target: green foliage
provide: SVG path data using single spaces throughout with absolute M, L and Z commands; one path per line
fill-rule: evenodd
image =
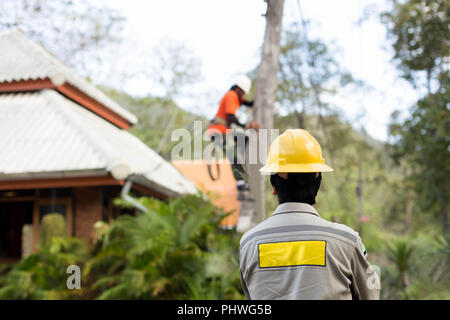
M 408 177 L 415 189 L 420 201 L 419 205 L 422 210 L 430 214 L 440 212 L 443 232 L 445 236 L 448 229 L 448 206 L 447 201 L 449 197 L 448 178 L 450 171 L 450 166 L 447 160 L 450 152 L 449 140 L 450 130 L 450 122 L 448 102 L 450 98 L 450 78 L 448 60 L 450 56 L 450 41 L 449 23 L 450 5 L 448 1 L 442 0 L 413 0 L 401 1 L 393 0 L 393 11 L 384 13 L 385 22 L 388 28 L 389 33 L 393 39 L 394 58 L 399 62 L 399 67 L 403 72 L 405 77 L 417 85 L 415 75 L 425 72 L 427 94 L 416 103 L 411 109 L 411 115 L 404 121 L 399 122 L 395 112 L 393 116 L 393 122 L 390 128 L 393 141 L 393 156 L 398 162 L 403 161 L 410 165 L 411 169 Z
M 424 233 L 420 233 L 406 238 L 402 237 L 393 239 L 387 246 L 386 251 L 390 264 L 384 265 L 382 272 L 382 298 L 387 299 L 448 299 L 449 294 L 448 287 L 450 285 L 449 268 L 449 244 L 442 236 L 436 237 L 431 237 Z
M 398 160 L 405 158 L 411 163 L 413 169 L 411 179 L 415 181 L 416 190 L 422 201 L 422 208 L 428 211 L 432 211 L 437 203 L 449 198 L 448 177 L 450 174 L 450 165 L 448 160 L 450 153 L 450 146 L 448 138 L 450 134 L 450 116 L 448 108 L 448 102 L 450 98 L 450 85 L 448 83 L 440 91 L 430 95 L 420 100 L 412 109 L 411 116 L 402 123 L 393 123 L 391 126 L 391 133 L 396 142 L 393 151 L 394 157 Z
M 450 50 L 450 36 L 449 27 L 450 5 L 448 1 L 444 0 L 408 0 L 404 1 L 392 0 L 393 7 L 390 11 L 383 13 L 382 17 L 388 28 L 389 35 L 393 40 L 393 48 L 395 52 L 394 58 L 399 62 L 399 67 L 402 71 L 405 78 L 414 82 L 414 73 L 421 71 L 425 71 L 429 82 L 436 73 L 441 73 L 446 67 L 448 71 L 448 60 L 446 63 Z
M 87 244 L 83 240 L 72 238 L 52 237 L 47 246 L 40 246 L 39 251 L 23 259 L 9 270 L 3 270 L 0 279 L 0 299 L 84 299 L 88 298 L 111 299 L 242 299 L 238 259 L 239 237 L 234 231 L 221 230 L 219 223 L 227 214 L 199 196 L 188 196 L 166 203 L 150 198 L 139 199 L 150 211 L 135 216 L 122 215 L 110 225 L 102 224 L 102 235 L 99 246 L 94 252 L 88 250 Z M 68 290 L 66 286 L 67 275 L 66 270 L 68 265 L 79 265 L 82 271 L 81 290 Z
M 356 191 L 358 183 L 360 166 L 361 166 L 363 186 L 363 214 L 370 217 L 370 223 L 380 227 L 386 222 L 387 212 L 386 208 L 393 206 L 398 200 L 390 195 L 386 190 L 391 190 L 401 177 L 393 169 L 393 163 L 386 153 L 385 146 L 381 143 L 372 139 L 364 133 L 356 131 L 347 123 L 340 120 L 338 115 L 323 116 L 323 122 L 327 129 L 323 130 L 323 126 L 313 126 L 308 129 L 311 133 L 320 143 L 324 154 L 325 162 L 336 170 L 332 173 L 323 174 L 322 184 L 318 194 L 316 207 L 321 215 L 327 219 L 343 223 L 355 229 L 358 227 L 358 199 Z M 297 125 L 295 117 L 289 116 L 275 116 L 275 126 L 279 128 L 281 132 L 289 128 L 295 128 Z M 305 120 L 309 123 L 317 123 L 318 116 L 307 115 Z M 270 196 L 271 201 L 276 201 L 276 197 Z
M 111 226 L 105 236 L 104 244 L 100 252 L 89 262 L 85 271 L 88 276 L 103 275 L 92 287 L 100 292 L 99 299 L 221 299 L 240 298 L 242 294 L 240 290 L 239 269 L 235 254 L 238 247 L 237 237 L 219 229 L 219 222 L 226 215 L 199 196 L 186 196 L 166 204 L 156 199 L 144 198 L 140 202 L 147 207 L 149 211 L 135 216 L 120 216 Z
M 67 237 L 67 229 L 65 220 L 64 216 L 58 213 L 51 213 L 45 215 L 42 220 L 40 228 L 40 239 L 41 245 L 45 247 L 49 247 L 52 243 L 52 239 L 56 237 L 63 237 L 61 238 Z
M 285 110 L 297 119 L 296 127 L 301 128 L 310 128 L 312 123 L 307 123 L 308 118 L 306 114 L 321 113 L 325 111 L 330 111 L 330 106 L 321 99 L 322 94 L 333 94 L 337 92 L 339 88 L 347 85 L 351 83 L 355 84 L 357 83 L 348 72 L 341 70 L 341 68 L 330 51 L 326 43 L 320 40 L 307 40 L 304 35 L 304 30 L 299 30 L 297 25 L 291 25 L 283 32 L 280 53 L 280 60 L 279 83 L 277 100 Z
M 130 132 L 137 137 L 147 145 L 154 150 L 160 149 L 160 153 L 165 159 L 170 159 L 172 148 L 178 143 L 177 141 L 171 142 L 170 135 L 165 139 L 165 143 L 161 145 L 161 141 L 165 134 L 167 127 L 170 123 L 172 130 L 169 130 L 169 135 L 175 128 L 182 128 L 190 131 L 193 138 L 194 134 L 193 125 L 194 121 L 202 121 L 203 129 L 205 129 L 208 122 L 204 117 L 193 114 L 182 109 L 170 98 L 152 97 L 135 98 L 125 93 L 113 89 L 103 88 L 101 89 L 112 98 L 123 106 L 127 107 L 130 111 L 138 117 L 139 122 L 130 129 Z
M 369 259 L 371 262 L 371 253 L 383 252 L 384 248 L 384 242 L 387 235 L 384 231 L 385 231 L 383 226 L 381 223 L 377 223 L 372 221 L 369 221 L 361 226 L 359 233 L 363 240 L 364 245 L 370 254 Z M 377 216 L 373 214 L 372 216 Z
M 405 290 L 400 293 L 398 298 L 408 300 L 416 300 L 420 299 L 429 300 L 450 300 L 450 292 L 448 289 L 448 283 L 441 283 L 431 282 L 427 279 L 423 280 L 419 281 L 413 285 L 409 288 Z
M 336 171 L 332 173 L 324 174 L 315 207 L 323 218 L 345 224 L 354 229 L 358 229 L 368 253 L 368 258 L 371 263 L 381 266 L 382 299 L 437 299 L 448 296 L 448 277 L 449 271 L 448 244 L 443 237 L 435 238 L 437 226 L 436 220 L 430 218 L 429 212 L 423 210 L 422 195 L 414 193 L 409 200 L 406 191 L 415 184 L 405 178 L 405 171 L 412 170 L 410 162 L 398 165 L 391 159 L 390 146 L 373 140 L 363 132 L 356 131 L 349 124 L 344 122 L 337 116 L 325 116 L 324 119 L 329 135 L 320 126 L 307 128 L 318 140 L 321 144 L 325 159 Z M 363 213 L 371 219 L 359 225 L 357 216 L 358 200 L 356 190 L 360 162 L 362 163 L 363 191 Z M 297 120 L 291 115 L 275 117 L 275 126 L 283 130 L 297 127 Z M 266 193 L 270 215 L 277 204 L 276 196 L 271 195 L 270 184 Z M 411 205 L 412 223 L 407 230 L 405 213 L 407 205 Z M 317 117 L 306 114 L 307 123 L 317 123 Z M 445 162 L 445 157 L 435 160 Z M 436 144 L 430 140 L 428 144 Z M 447 175 L 442 175 L 442 180 Z
M 373 140 L 363 130 L 357 131 L 353 123 L 348 123 L 328 104 L 321 99 L 322 94 L 332 95 L 345 85 L 358 84 L 336 63 L 335 55 L 325 43 L 315 40 L 307 42 L 296 29 L 290 28 L 283 35 L 280 62 L 280 87 L 278 99 L 287 116 L 275 115 L 274 126 L 282 131 L 288 128 L 306 127 L 320 142 L 326 162 L 336 170 L 324 176 L 315 207 L 324 219 L 343 223 L 358 230 L 367 249 L 370 262 L 381 266 L 382 299 L 449 299 L 449 239 L 436 236 L 436 213 L 443 214 L 448 197 L 449 151 L 448 139 L 450 125 L 448 112 L 449 90 L 448 57 L 449 53 L 448 0 L 393 0 L 393 9 L 383 15 L 391 37 L 396 60 L 404 77 L 416 85 L 420 84 L 421 75 L 425 73 L 427 94 L 412 107 L 410 116 L 403 120 L 395 119 L 391 126 L 392 146 Z M 154 199 L 140 199 L 150 212 L 133 216 L 123 215 L 109 226 L 103 226 L 94 252 L 88 253 L 84 245 L 69 244 L 74 240 L 55 237 L 37 253 L 25 258 L 10 270 L 0 270 L 0 297 L 37 299 L 93 297 L 103 299 L 243 299 L 239 278 L 238 255 L 238 235 L 217 227 L 224 213 L 196 195 L 164 203 Z M 193 121 L 206 119 L 180 109 L 173 98 L 181 93 L 184 75 L 189 83 L 197 80 L 183 71 L 177 75 L 177 53 L 175 49 L 172 58 L 163 52 L 161 56 L 169 59 L 164 72 L 156 72 L 157 80 L 165 90 L 165 97 L 151 97 L 137 98 L 115 90 L 105 89 L 106 94 L 138 116 L 139 122 L 130 131 L 156 151 L 161 146 L 160 154 L 168 159 L 173 145 L 165 135 L 167 128 L 185 128 L 192 132 Z M 83 271 L 82 292 L 71 292 L 65 288 L 66 270 L 68 264 L 79 264 Z M 269 215 L 277 205 L 276 197 L 271 194 L 270 184 L 266 178 L 266 207 Z M 362 181 L 362 213 L 370 219 L 362 224 L 358 219 L 358 202 L 357 185 Z M 183 63 L 189 69 L 189 61 Z
M 77 265 L 82 266 L 89 256 L 87 245 L 83 240 L 72 238 L 66 238 L 52 237 L 48 247 L 41 247 L 38 253 L 32 254 L 23 259 L 17 264 L 5 275 L 0 278 L 0 299 L 77 299 L 83 297 L 84 290 L 68 290 L 66 286 L 67 275 L 66 270 L 69 265 Z
M 410 260 L 412 255 L 414 251 L 414 248 L 407 239 L 400 238 L 395 240 L 388 245 L 387 255 L 390 261 L 394 263 L 400 273 L 405 273 L 409 271 Z
M 449 252 L 449 243 L 441 236 L 428 236 L 430 235 L 420 233 L 414 237 L 412 243 L 417 253 L 413 255 L 411 262 L 412 267 L 411 268 L 412 272 L 417 279 L 428 279 L 432 282 L 441 283 L 447 283 L 450 281 L 449 266 L 450 259 Z

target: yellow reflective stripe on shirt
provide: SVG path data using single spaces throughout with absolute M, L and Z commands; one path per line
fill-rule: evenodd
M 311 241 L 295 241 L 287 242 L 265 243 L 258 244 L 259 254 L 259 267 L 263 268 L 297 266 L 326 266 L 326 241 Z

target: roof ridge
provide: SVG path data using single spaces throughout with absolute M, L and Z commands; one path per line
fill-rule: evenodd
M 2 30 L 0 32 L 0 38 L 8 35 L 11 33 L 19 33 L 23 34 L 23 32 L 18 28 L 10 28 Z
M 8 29 L 0 33 L 0 37 L 5 36 L 12 35 L 16 34 L 22 38 L 22 41 L 25 41 L 31 48 L 31 49 L 44 56 L 44 58 L 49 59 L 52 64 L 56 64 L 65 69 L 71 70 L 65 63 L 60 60 L 55 56 L 41 44 L 38 43 L 27 37 L 21 30 L 17 28 Z M 23 49 L 20 42 L 15 43 Z M 25 49 L 30 49 L 29 47 Z M 68 70 L 63 70 L 66 71 Z

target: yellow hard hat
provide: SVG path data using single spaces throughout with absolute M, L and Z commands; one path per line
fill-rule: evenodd
M 317 141 L 308 131 L 301 129 L 289 129 L 274 140 L 270 147 L 266 165 L 260 169 L 260 172 L 268 173 L 285 172 L 329 172 L 334 171 L 331 167 L 327 166 L 323 157 L 320 145 Z

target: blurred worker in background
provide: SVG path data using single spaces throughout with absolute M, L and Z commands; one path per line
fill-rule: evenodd
M 248 101 L 244 99 L 244 95 L 249 93 L 251 88 L 251 81 L 246 75 L 239 75 L 234 81 L 230 89 L 223 97 L 220 102 L 218 110 L 214 118 L 208 127 L 207 132 L 211 138 L 218 146 L 222 147 L 224 152 L 231 163 L 233 174 L 237 182 L 237 187 L 239 191 L 239 200 L 242 200 L 242 192 L 250 190 L 246 181 L 245 171 L 242 164 L 245 157 L 245 145 L 241 145 L 237 143 L 236 139 L 233 139 L 234 142 L 233 151 L 227 150 L 226 141 L 226 134 L 231 132 L 229 131 L 233 125 L 246 129 L 259 129 L 259 124 L 253 121 L 246 124 L 241 123 L 236 117 L 236 113 L 242 104 L 249 107 L 253 107 L 253 101 Z M 233 156 L 229 156 L 230 152 L 233 152 Z
M 320 217 L 319 213 L 314 209 L 315 199 L 321 184 L 322 172 L 334 171 L 324 161 L 319 143 L 307 131 L 299 129 L 289 129 L 277 138 L 270 147 L 267 163 L 260 171 L 271 174 L 270 181 L 274 189 L 273 194 L 277 196 L 279 205 L 271 216 L 244 234 L 240 242 L 240 266 L 242 286 L 247 299 L 304 299 L 308 300 L 331 299 L 379 299 L 380 289 L 378 276 L 365 257 L 367 253 L 358 233 L 345 225 L 330 222 Z

